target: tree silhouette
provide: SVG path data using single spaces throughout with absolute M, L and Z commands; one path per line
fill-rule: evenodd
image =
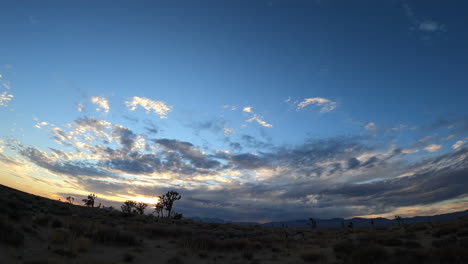
M 316 229 L 317 227 L 317 223 L 315 219 L 313 218 L 309 218 L 309 222 L 308 224 L 312 229 Z
M 73 204 L 74 198 L 75 197 L 69 196 L 65 198 L 67 199 L 65 200 L 67 200 L 69 204 Z
M 160 200 L 160 202 L 158 202 L 155 206 L 155 210 L 158 216 L 158 218 L 161 217 L 163 217 L 163 212 L 164 206 L 161 199 L 161 196 L 159 196 Z
M 178 192 L 174 191 L 169 191 L 164 195 L 161 197 L 163 198 L 162 200 L 164 207 L 167 212 L 167 218 L 171 217 L 172 207 L 173 209 L 173 204 L 176 200 L 180 200 L 181 198 L 181 196 Z
M 94 193 L 90 193 L 92 194 L 89 194 L 87 198 L 82 200 L 83 201 L 85 206 L 94 208 L 94 203 L 97 197 Z
M 402 218 L 398 215 L 396 215 L 395 218 L 396 222 L 397 220 L 398 226 L 402 226 L 401 225 Z
M 143 215 L 144 214 L 144 210 L 147 208 L 148 204 L 142 202 L 138 202 L 135 206 L 135 208 L 136 212 L 140 214 L 141 215 Z
M 124 214 L 129 214 L 136 213 L 136 211 L 135 207 L 137 203 L 136 202 L 131 200 L 127 200 L 122 204 L 121 209 Z

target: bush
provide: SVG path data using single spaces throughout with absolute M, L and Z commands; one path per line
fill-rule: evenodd
M 17 247 L 23 245 L 24 241 L 24 235 L 13 225 L 9 223 L 2 218 L 0 218 L 0 242 L 6 245 Z
M 169 258 L 167 262 L 167 264 L 181 264 L 185 263 L 177 256 L 175 256 L 170 258 Z
M 127 232 L 124 232 L 116 228 L 104 227 L 99 229 L 92 236 L 93 240 L 106 244 L 119 245 L 130 246 L 134 246 L 138 244 L 138 242 L 135 236 L 136 235 L 131 234 Z
M 387 252 L 384 247 L 368 244 L 370 245 L 362 245 L 358 247 L 353 251 L 352 256 L 353 261 L 357 263 L 377 263 L 386 258 L 387 254 Z
M 302 253 L 300 256 L 303 261 L 306 262 L 316 263 L 317 262 L 322 263 L 327 262 L 327 256 L 322 253 L 318 252 L 305 252 L 307 253 Z
M 68 239 L 70 235 L 68 230 L 62 228 L 60 229 L 56 229 L 52 230 L 49 234 L 49 241 L 53 244 L 61 244 L 65 243 Z
M 337 242 L 339 243 L 335 244 L 333 248 L 335 253 L 340 257 L 346 256 L 350 256 L 356 248 L 356 247 L 353 242 L 349 240 L 344 240 L 346 241 Z
M 75 249 L 80 252 L 87 252 L 92 246 L 92 241 L 88 238 L 84 237 L 80 237 L 76 239 L 74 245 L 75 243 Z

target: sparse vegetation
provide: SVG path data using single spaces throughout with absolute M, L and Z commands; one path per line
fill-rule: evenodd
M 468 254 L 465 249 L 468 243 L 468 217 L 438 223 L 416 224 L 407 224 L 403 227 L 380 227 L 370 228 L 350 227 L 351 222 L 343 223 L 344 228 L 328 229 L 321 229 L 313 224 L 316 219 L 309 219 L 310 228 L 287 228 L 196 222 L 186 219 L 173 210 L 173 203 L 181 198 L 179 194 L 164 195 L 164 199 L 157 206 L 160 217 L 142 214 L 147 206 L 130 200 L 125 202 L 120 211 L 96 207 L 88 203 L 83 206 L 40 198 L 12 190 L 0 189 L 0 199 L 7 200 L 17 209 L 5 209 L 0 215 L 0 247 L 4 247 L 15 253 L 9 257 L 16 259 L 21 254 L 21 263 L 55 263 L 53 259 L 59 259 L 63 262 L 84 263 L 155 263 L 154 255 L 162 263 L 338 263 L 432 263 L 468 263 Z M 28 247 L 35 244 L 44 247 L 43 253 L 29 253 Z M 2 192 L 14 192 L 15 195 L 2 195 Z M 97 259 L 88 259 L 85 256 L 93 256 Z M 31 207 L 23 206 L 30 201 Z M 172 205 L 166 207 L 169 203 L 172 198 Z

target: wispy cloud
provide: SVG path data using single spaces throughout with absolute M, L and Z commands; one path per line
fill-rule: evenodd
M 427 146 L 424 149 L 429 152 L 435 152 L 439 150 L 442 146 L 443 145 L 432 144 Z
M 457 149 L 461 147 L 464 143 L 464 141 L 462 140 L 460 140 L 458 141 L 452 145 L 453 150 L 454 149 Z
M 8 102 L 12 100 L 13 96 L 14 95 L 10 94 L 6 91 L 5 91 L 1 93 L 0 94 L 0 106 L 7 106 Z
M 131 112 L 132 111 L 136 110 L 139 106 L 143 108 L 147 111 L 147 113 L 153 112 L 158 115 L 162 119 L 166 119 L 168 114 L 172 109 L 172 106 L 167 105 L 165 102 L 152 100 L 148 98 L 135 96 L 130 100 L 125 102 L 125 103 Z
M 369 122 L 364 126 L 364 130 L 365 129 L 369 132 L 374 133 L 377 129 L 377 125 L 373 122 Z
M 247 106 L 243 108 L 243 112 L 250 113 L 252 113 L 252 108 L 254 107 L 250 106 Z
M 254 121 L 261 125 L 261 126 L 271 128 L 272 126 L 272 124 L 270 124 L 263 120 L 263 117 L 259 115 L 255 114 L 249 119 L 245 121 L 249 122 L 253 122 Z
M 333 111 L 336 107 L 337 106 L 336 102 L 330 100 L 325 98 L 316 97 L 314 98 L 306 98 L 297 104 L 297 110 L 301 110 L 310 105 L 316 105 L 320 107 L 320 111 L 321 113 L 325 113 Z
M 93 104 L 97 105 L 96 111 L 102 111 L 107 114 L 109 112 L 110 108 L 107 99 L 103 97 L 91 97 L 90 100 Z
M 418 30 L 422 32 L 429 33 L 441 32 L 446 31 L 446 27 L 445 25 L 430 19 L 419 19 L 416 15 L 412 8 L 407 3 L 403 3 L 403 7 L 406 16 L 410 22 L 413 30 Z

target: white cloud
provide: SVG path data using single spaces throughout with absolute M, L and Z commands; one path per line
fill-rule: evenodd
M 413 10 L 407 3 L 403 4 L 403 8 L 408 19 L 412 25 L 412 29 L 414 30 L 415 29 L 424 32 L 429 33 L 433 33 L 443 31 L 447 30 L 446 29 L 445 25 L 442 24 L 432 20 L 420 20 L 415 14 Z
M 91 97 L 90 100 L 92 103 L 97 105 L 96 111 L 102 111 L 107 114 L 109 112 L 110 108 L 107 99 L 103 97 Z
M 9 94 L 8 92 L 4 91 L 4 92 L 0 94 L 0 106 L 7 106 L 8 102 L 13 98 L 13 95 Z
M 426 152 L 427 151 L 430 152 L 434 152 L 439 150 L 442 146 L 443 145 L 432 144 L 425 147 Z
M 262 117 L 256 114 L 254 114 L 253 117 L 245 121 L 250 122 L 256 121 L 259 124 L 265 127 L 270 127 L 271 129 L 272 125 L 273 124 L 270 124 L 264 121 Z
M 377 128 L 376 124 L 373 122 L 368 122 L 364 127 L 367 131 L 371 132 L 375 132 Z
M 320 112 L 322 113 L 326 113 L 332 111 L 336 108 L 336 102 L 334 102 L 328 99 L 317 97 L 313 98 L 307 98 L 302 101 L 297 105 L 297 110 L 301 110 L 307 106 L 313 104 L 321 107 Z
M 250 113 L 252 113 L 252 108 L 254 107 L 250 106 L 247 106 L 243 108 L 243 112 Z
M 77 110 L 78 112 L 82 112 L 84 108 L 83 104 L 82 103 L 78 103 L 77 106 Z
M 464 143 L 464 141 L 460 140 L 458 141 L 454 144 L 452 146 L 453 149 L 457 149 L 463 145 Z
M 146 110 L 148 114 L 152 111 L 157 114 L 158 114 L 161 119 L 163 119 L 167 118 L 167 114 L 172 110 L 172 107 L 167 105 L 165 102 L 161 101 L 155 101 L 144 97 L 140 97 L 134 96 L 131 101 L 127 101 L 125 102 L 129 110 L 133 111 L 137 109 L 139 105 L 140 106 Z
M 40 129 L 45 126 L 49 125 L 49 123 L 47 122 L 41 122 L 37 123 L 34 127 L 35 127 L 39 129 Z
M 223 131 L 224 135 L 228 135 L 234 133 L 234 129 L 229 128 L 225 127 L 224 126 Z
M 438 23 L 434 21 L 429 20 L 425 20 L 419 24 L 419 30 L 427 32 L 434 32 L 441 31 L 445 31 L 445 26 L 442 24 Z

